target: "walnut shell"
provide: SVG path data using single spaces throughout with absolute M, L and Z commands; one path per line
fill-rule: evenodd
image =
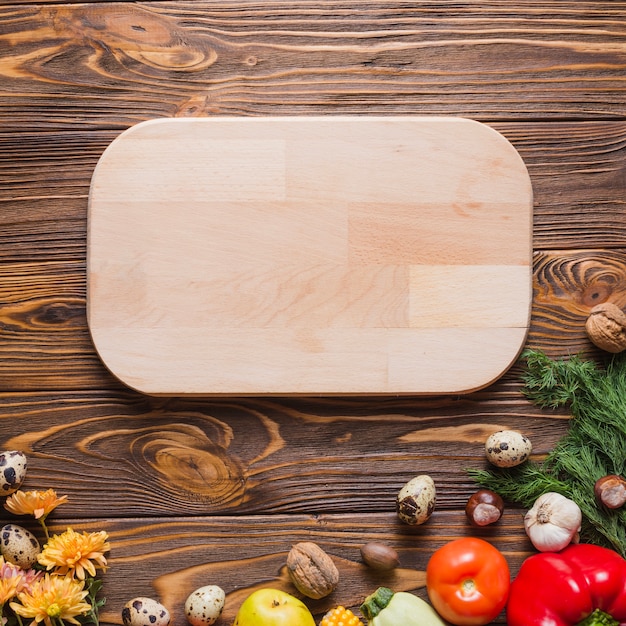
M 319 599 L 328 595 L 337 587 L 339 580 L 339 573 L 333 561 L 323 549 L 313 542 L 300 542 L 292 547 L 287 558 L 287 571 L 293 583 L 300 593 L 312 599 Z
M 605 302 L 594 307 L 590 312 L 585 326 L 588 337 L 597 347 L 611 353 L 619 353 L 626 349 L 626 314 L 616 305 L 609 302 Z

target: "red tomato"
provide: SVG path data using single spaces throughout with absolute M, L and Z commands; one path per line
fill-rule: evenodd
M 479 538 L 468 537 L 451 541 L 434 552 L 429 561 L 426 572 L 426 582 L 428 595 L 433 606 L 444 619 L 458 626 L 482 626 L 494 620 L 504 608 L 507 602 L 510 584 L 510 573 L 507 561 L 499 550 L 489 543 Z

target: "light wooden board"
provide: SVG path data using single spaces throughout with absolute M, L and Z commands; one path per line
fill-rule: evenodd
M 511 366 L 522 348 L 528 331 L 532 293 L 532 189 L 527 169 L 511 143 L 488 126 L 461 118 L 415 117 L 292 117 L 288 118 L 177 118 L 140 123 L 121 134 L 104 152 L 93 175 L 89 203 L 88 258 L 88 321 L 95 347 L 106 366 L 126 385 L 148 394 L 178 395 L 403 394 L 465 393 L 491 384 Z

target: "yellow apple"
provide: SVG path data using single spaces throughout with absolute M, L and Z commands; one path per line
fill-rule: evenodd
M 250 594 L 241 605 L 232 626 L 315 626 L 315 621 L 307 606 L 297 598 L 281 590 L 269 588 L 262 588 Z

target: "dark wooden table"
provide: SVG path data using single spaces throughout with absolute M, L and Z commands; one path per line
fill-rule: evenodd
M 230 624 L 241 600 L 256 587 L 276 586 L 292 591 L 284 567 L 287 552 L 296 541 L 314 540 L 333 556 L 341 572 L 340 588 L 328 599 L 308 603 L 317 616 L 335 602 L 354 607 L 380 583 L 424 595 L 423 572 L 431 552 L 452 538 L 474 534 L 490 540 L 503 551 L 514 573 L 532 549 L 523 531 L 522 510 L 510 506 L 498 526 L 477 531 L 468 527 L 462 508 L 475 488 L 465 468 L 484 466 L 483 441 L 496 428 L 516 428 L 531 436 L 537 457 L 546 453 L 567 429 L 567 411 L 552 413 L 531 406 L 520 394 L 521 362 L 490 387 L 463 397 L 172 399 L 145 397 L 124 387 L 109 374 L 96 355 L 87 329 L 85 275 L 88 188 L 93 169 L 104 148 L 126 127 L 146 119 L 171 116 L 357 114 L 438 114 L 470 117 L 495 127 L 514 144 L 527 164 L 534 188 L 534 300 L 528 345 L 558 357 L 574 353 L 596 356 L 583 324 L 592 306 L 607 300 L 626 307 L 626 2 L 542 0 L 508 1 L 276 1 L 33 3 L 7 0 L 0 11 L 0 447 L 25 451 L 31 462 L 24 489 L 53 488 L 70 499 L 50 516 L 52 529 L 107 530 L 111 538 L 110 569 L 104 577 L 103 623 L 120 624 L 122 604 L 137 594 L 158 597 L 173 613 L 173 625 L 185 625 L 181 607 L 188 593 L 203 584 L 219 584 L 228 594 L 221 624 Z M 428 523 L 416 529 L 401 525 L 395 515 L 395 494 L 410 477 L 430 473 L 438 487 L 438 507 Z M 360 563 L 359 547 L 367 540 L 385 541 L 399 549 L 402 567 L 389 576 L 375 576 Z

